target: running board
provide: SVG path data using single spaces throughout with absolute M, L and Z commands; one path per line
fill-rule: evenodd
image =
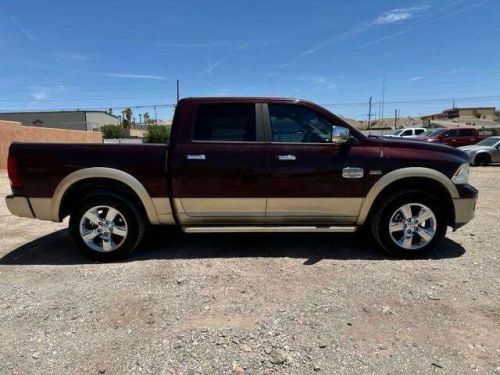
M 268 233 L 283 232 L 281 233 L 290 232 L 319 232 L 342 233 L 352 233 L 357 230 L 357 226 L 332 226 L 328 227 L 302 226 L 245 226 L 213 227 L 204 227 L 182 227 L 182 230 L 186 233 Z

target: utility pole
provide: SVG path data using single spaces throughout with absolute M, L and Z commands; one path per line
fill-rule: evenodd
M 179 102 L 180 94 L 180 81 L 181 80 L 177 79 L 176 84 L 176 91 L 177 103 Z
M 371 130 L 371 121 L 372 113 L 371 115 L 372 103 L 372 97 L 370 97 L 369 101 L 369 105 L 368 122 L 368 130 Z
M 378 104 L 378 121 L 380 125 L 381 122 L 381 102 L 379 99 Z
M 139 124 L 142 124 L 142 114 L 139 114 Z
M 395 129 L 399 128 L 397 126 L 397 109 L 395 109 L 394 116 L 394 127 Z
M 381 115 L 382 121 L 384 120 L 384 116 L 385 98 L 385 81 L 386 77 L 384 76 L 383 75 L 382 86 L 382 98 Z
M 155 119 L 155 123 L 156 125 L 158 124 L 157 117 L 157 108 L 155 104 L 153 108 L 154 108 Z

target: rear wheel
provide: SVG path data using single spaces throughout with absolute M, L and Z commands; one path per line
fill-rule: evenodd
M 478 166 L 486 166 L 490 164 L 490 156 L 487 154 L 480 154 L 478 155 L 477 155 L 474 161 L 474 164 Z
M 87 197 L 71 214 L 69 225 L 70 234 L 77 247 L 86 255 L 93 259 L 104 261 L 117 260 L 125 257 L 139 245 L 144 235 L 145 225 L 144 215 L 132 204 L 118 196 L 112 195 Z
M 433 250 L 446 234 L 447 220 L 446 212 L 435 198 L 423 192 L 413 191 L 399 193 L 379 206 L 372 218 L 371 227 L 372 233 L 378 244 L 383 250 L 392 255 L 405 258 L 420 257 Z

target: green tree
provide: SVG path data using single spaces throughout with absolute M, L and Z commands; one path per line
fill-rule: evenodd
M 107 125 L 103 125 L 100 129 L 103 135 L 103 138 L 107 139 L 120 138 L 123 136 L 123 130 L 121 126 L 119 125 L 115 125 L 109 124 Z
M 146 134 L 144 140 L 145 143 L 160 143 L 164 144 L 168 143 L 169 138 L 170 134 L 170 127 L 162 125 L 148 125 Z

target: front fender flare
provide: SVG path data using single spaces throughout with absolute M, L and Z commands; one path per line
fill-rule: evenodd
M 376 199 L 379 195 L 386 187 L 395 182 L 407 178 L 412 178 L 419 177 L 432 179 L 442 184 L 448 191 L 452 199 L 459 198 L 459 194 L 457 189 L 453 182 L 444 174 L 434 169 L 419 167 L 409 167 L 395 170 L 385 175 L 378 180 L 370 190 L 363 202 L 358 216 L 357 223 L 359 225 L 363 225 L 367 218 L 371 208 Z

